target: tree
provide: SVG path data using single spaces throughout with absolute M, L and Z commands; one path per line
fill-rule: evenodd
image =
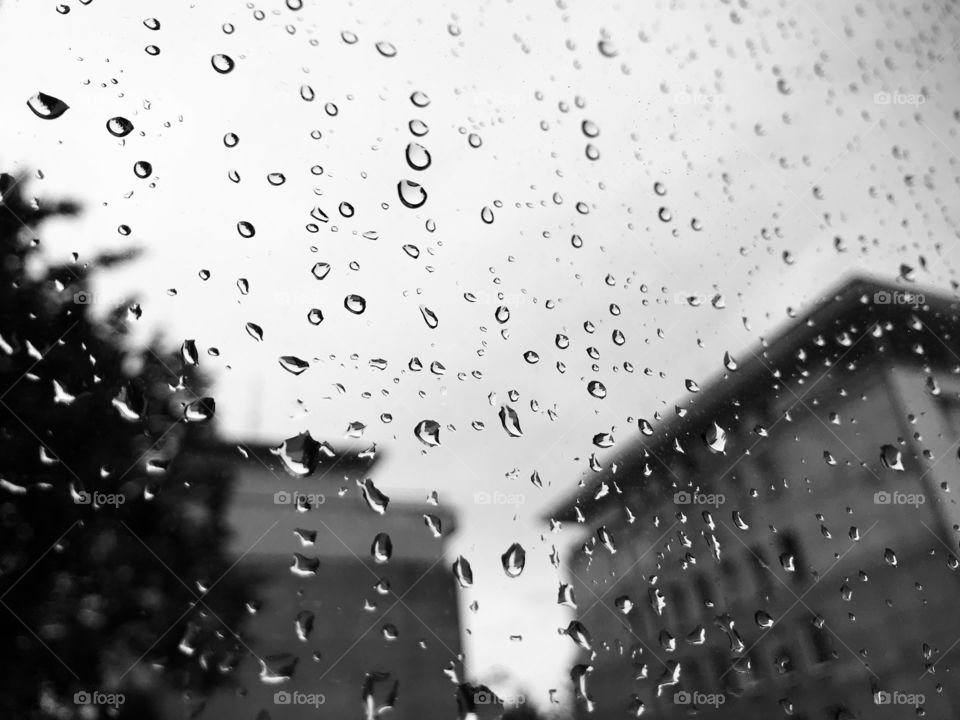
M 139 314 L 135 304 L 117 308 L 100 321 L 91 313 L 90 272 L 126 260 L 130 255 L 104 255 L 87 264 L 44 265 L 32 229 L 50 216 L 77 213 L 73 204 L 28 202 L 14 177 L 0 174 L 0 635 L 6 656 L 0 679 L 0 717 L 71 717 L 79 714 L 86 693 L 124 693 L 119 716 L 150 716 L 140 701 L 164 686 L 201 690 L 232 670 L 244 648 L 232 631 L 243 611 L 238 587 L 244 580 L 235 570 L 216 586 L 218 597 L 231 596 L 231 603 L 217 602 L 206 592 L 231 567 L 222 548 L 226 536 L 222 511 L 229 489 L 230 465 L 211 453 L 213 400 L 202 397 L 203 383 L 190 342 L 177 353 L 162 352 L 157 345 L 138 350 L 125 347 L 125 326 Z M 105 714 L 108 707 L 96 703 L 83 710 L 86 718 Z

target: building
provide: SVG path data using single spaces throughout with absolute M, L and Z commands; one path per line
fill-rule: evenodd
M 382 708 L 393 705 L 389 716 L 398 720 L 418 720 L 438 712 L 452 717 L 456 712 L 460 641 L 456 587 L 450 564 L 443 557 L 444 542 L 454 529 L 453 515 L 423 499 L 422 505 L 387 500 L 368 480 L 375 458 L 363 452 L 337 452 L 325 445 L 291 453 L 291 469 L 304 474 L 310 452 L 318 466 L 312 474 L 300 477 L 284 469 L 285 462 L 264 445 L 223 446 L 217 452 L 232 459 L 234 490 L 226 508 L 226 521 L 232 532 L 230 552 L 237 560 L 236 573 L 245 581 L 240 599 L 250 612 L 237 631 L 241 641 L 238 663 L 229 680 L 209 697 L 170 699 L 165 715 L 184 719 L 203 706 L 202 718 L 242 718 L 375 717 Z
M 568 561 L 578 620 L 590 635 L 575 673 L 585 673 L 588 700 L 578 701 L 578 714 L 592 718 L 623 717 L 626 710 L 659 718 L 685 718 L 696 709 L 709 718 L 903 718 L 923 707 L 928 718 L 960 718 L 960 616 L 955 601 L 958 591 L 958 445 L 960 438 L 960 305 L 952 298 L 855 277 L 761 346 L 725 361 L 726 369 L 667 417 L 644 420 L 629 447 L 612 449 L 601 470 L 585 479 L 578 492 L 550 515 L 585 532 Z

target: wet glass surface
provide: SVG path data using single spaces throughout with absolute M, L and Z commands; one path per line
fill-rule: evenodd
M 0 436 L 0 717 L 23 718 L 623 718 L 791 718 L 797 720 L 960 716 L 960 617 L 956 610 L 960 517 L 954 488 L 960 463 L 960 359 L 956 214 L 960 21 L 953 3 L 706 2 L 588 3 L 581 0 L 399 3 L 73 0 L 64 3 L 0 2 Z

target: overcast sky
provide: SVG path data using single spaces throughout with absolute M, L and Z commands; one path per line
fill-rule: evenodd
M 228 436 L 274 442 L 304 430 L 342 446 L 375 444 L 384 455 L 373 480 L 391 495 L 421 499 L 433 490 L 461 519 L 449 552 L 470 558 L 478 581 L 462 598 L 469 669 L 480 680 L 506 674 L 546 704 L 548 688 L 566 685 L 571 641 L 555 632 L 570 619 L 554 604 L 560 573 L 548 561 L 552 543 L 565 552 L 577 537 L 575 527 L 551 536 L 538 516 L 576 488 L 593 450 L 604 465 L 638 433 L 636 422 L 689 400 L 685 379 L 705 383 L 721 370 L 724 351 L 743 356 L 767 333 L 850 271 L 895 278 L 907 263 L 917 282 L 949 292 L 956 275 L 957 105 L 956 20 L 937 3 L 772 2 L 741 3 L 691 2 L 305 2 L 298 12 L 284 3 L 73 1 L 62 15 L 54 2 L 0 2 L 2 170 L 44 174 L 26 181 L 39 197 L 73 197 L 85 207 L 82 217 L 46 227 L 41 240 L 52 259 L 137 245 L 142 259 L 97 280 L 103 307 L 132 292 L 143 303 L 138 338 L 162 332 L 173 348 L 193 337 L 214 380 L 219 426 Z M 39 119 L 25 104 L 39 90 L 71 106 L 58 120 Z M 499 557 L 513 541 L 527 547 L 527 568 L 517 580 L 504 576 Z M 396 185 L 405 178 L 422 184 L 428 200 L 417 210 L 402 205 Z M 523 437 L 508 437 L 497 416 L 505 402 L 518 411 Z M 440 446 L 427 448 L 413 434 L 425 418 L 440 423 Z M 432 159 L 426 170 L 411 169 L 405 154 L 410 142 L 420 142 Z M 521 505 L 476 504 L 476 492 L 523 494 Z M 121 141 L 105 129 L 111 116 L 127 117 L 135 129 Z M 282 354 L 309 360 L 310 369 L 294 377 L 277 363 Z M 599 432 L 612 432 L 618 446 L 599 452 L 590 442 Z M 222 52 L 234 61 L 231 73 L 217 73 L 210 58 Z M 343 308 L 349 293 L 367 300 L 360 316 Z M 343 439 L 349 422 L 367 425 L 362 440 Z M 138 160 L 153 164 L 149 179 L 133 173 Z M 330 218 L 309 233 L 315 206 Z M 592 379 L 606 385 L 605 399 L 589 395 Z M 323 281 L 310 274 L 317 262 L 332 266 Z M 414 137 L 411 120 L 427 123 L 427 135 Z M 244 328 L 248 322 L 264 329 L 259 343 Z M 431 98 L 426 108 L 410 101 L 418 90 Z M 420 305 L 436 314 L 437 328 L 425 322 Z M 253 237 L 240 236 L 241 220 L 256 227 Z M 307 321 L 310 308 L 322 310 L 322 324 Z M 510 308 L 506 323 L 494 317 L 499 305 Z M 545 485 L 537 490 L 528 479 L 535 469 Z M 556 347 L 556 334 L 569 336 L 569 349 Z M 272 186 L 269 173 L 284 173 L 285 183 Z M 237 147 L 224 147 L 229 132 L 239 135 Z M 415 355 L 425 370 L 407 369 Z

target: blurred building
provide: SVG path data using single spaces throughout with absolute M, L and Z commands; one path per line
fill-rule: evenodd
M 960 668 L 960 614 L 957 610 L 958 446 L 960 439 L 960 305 L 952 298 L 854 278 L 757 349 L 725 358 L 725 371 L 665 415 L 646 418 L 628 447 L 617 449 L 551 517 L 584 527 L 586 541 L 568 557 L 569 580 L 590 648 L 580 660 L 593 713 L 578 701 L 581 717 L 623 718 L 625 710 L 666 718 L 685 718 L 695 710 L 710 718 L 900 718 L 913 716 L 921 695 L 927 718 L 960 718 L 960 686 L 952 677 Z
M 241 658 L 227 689 L 217 691 L 212 697 L 170 701 L 170 717 L 188 717 L 203 704 L 202 718 L 245 718 L 372 717 L 391 704 L 390 718 L 416 720 L 438 712 L 451 717 L 458 711 L 453 671 L 459 669 L 460 636 L 455 581 L 442 549 L 455 524 L 451 514 L 427 502 L 425 491 L 422 505 L 385 500 L 373 486 L 362 487 L 376 459 L 361 452 L 335 452 L 324 444 L 317 469 L 308 478 L 291 475 L 269 447 L 247 444 L 220 447 L 216 452 L 232 459 L 235 491 L 225 511 L 238 573 L 248 580 L 249 590 L 235 601 L 249 605 L 248 617 L 239 628 Z

